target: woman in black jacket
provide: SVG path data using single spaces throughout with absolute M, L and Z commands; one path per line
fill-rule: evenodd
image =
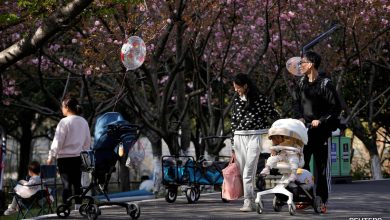
M 233 148 L 237 161 L 240 166 L 242 178 L 243 178 L 244 204 L 240 211 L 255 211 L 254 194 L 254 177 L 256 173 L 257 163 L 260 152 L 261 134 L 266 132 L 270 124 L 268 120 L 270 118 L 274 119 L 280 117 L 273 107 L 273 106 L 258 90 L 251 79 L 245 74 L 237 74 L 233 83 L 234 89 L 237 94 L 233 100 L 232 117 L 231 123 L 234 141 Z

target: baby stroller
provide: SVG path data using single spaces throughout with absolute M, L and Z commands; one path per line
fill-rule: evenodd
M 94 144 L 90 151 L 85 151 L 81 152 L 82 166 L 82 171 L 91 173 L 92 179 L 90 185 L 83 189 L 83 194 L 70 197 L 66 202 L 57 208 L 57 216 L 61 218 L 69 217 L 72 200 L 81 199 L 83 202 L 79 209 L 79 213 L 89 219 L 96 219 L 101 213 L 99 207 L 106 205 L 116 205 L 124 207 L 132 219 L 137 219 L 140 215 L 140 207 L 134 203 L 129 204 L 124 202 L 112 202 L 107 194 L 108 192 L 108 186 L 111 175 L 116 170 L 115 165 L 119 158 L 128 154 L 129 150 L 134 144 L 138 138 L 139 134 L 138 126 L 131 124 L 125 120 L 120 113 L 114 112 L 108 112 L 98 118 L 95 128 L 95 139 Z M 97 202 L 92 196 L 88 196 L 87 193 L 92 189 L 96 190 L 100 193 L 103 194 L 107 201 L 103 202 Z
M 322 199 L 314 194 L 314 182 L 312 174 L 308 171 L 303 169 L 298 169 L 296 173 L 297 177 L 295 181 L 291 182 L 289 178 L 292 173 L 292 166 L 286 161 L 278 161 L 275 168 L 282 174 L 282 178 L 276 182 L 277 184 L 274 188 L 256 193 L 258 194 L 255 201 L 256 205 L 256 211 L 260 214 L 262 213 L 264 208 L 263 202 L 260 197 L 267 194 L 275 194 L 273 201 L 273 207 L 274 211 L 279 212 L 282 210 L 283 205 L 287 204 L 290 215 L 295 215 L 296 211 L 295 203 L 302 205 L 311 205 L 316 213 L 321 213 Z M 303 123 L 294 119 L 281 119 L 276 121 L 269 130 L 269 135 L 279 135 L 291 137 L 300 140 L 303 144 L 307 144 L 307 130 Z M 271 149 L 279 151 L 288 151 L 293 153 L 299 151 L 297 148 L 289 146 L 272 146 Z

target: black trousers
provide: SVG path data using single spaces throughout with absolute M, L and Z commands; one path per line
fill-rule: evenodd
M 79 156 L 80 157 L 58 158 L 57 163 L 58 168 L 63 185 L 63 190 L 62 195 L 63 203 L 65 203 L 70 196 L 75 195 L 80 195 L 82 194 L 81 183 L 81 157 Z M 79 204 L 82 202 L 78 199 L 76 199 L 74 203 Z M 74 194 L 72 193 L 72 189 L 73 187 Z
M 329 194 L 328 185 L 330 182 L 330 178 L 328 170 L 328 154 L 328 139 L 331 135 L 330 131 L 320 127 L 321 128 L 310 128 L 308 131 L 308 144 L 304 146 L 304 151 L 303 149 L 305 164 L 303 168 L 312 171 L 310 172 L 314 175 L 316 187 L 316 195 L 321 197 L 322 200 L 325 204 L 327 202 Z M 310 170 L 310 165 L 310 161 L 313 154 L 315 170 Z

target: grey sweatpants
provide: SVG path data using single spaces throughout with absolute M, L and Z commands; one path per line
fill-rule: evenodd
M 233 149 L 235 153 L 237 161 L 240 167 L 241 174 L 243 179 L 243 183 L 244 199 L 255 199 L 254 188 L 254 179 L 256 172 L 259 155 L 261 151 L 261 134 L 268 131 L 264 130 L 247 130 L 243 131 L 234 131 L 234 144 Z

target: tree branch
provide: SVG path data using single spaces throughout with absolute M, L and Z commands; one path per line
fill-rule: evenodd
M 66 5 L 60 8 L 53 14 L 43 21 L 43 24 L 36 29 L 33 33 L 28 35 L 16 43 L 1 52 L 0 53 L 0 73 L 13 64 L 25 57 L 32 54 L 58 32 L 64 29 L 71 23 L 73 19 L 81 13 L 87 7 L 94 1 L 92 0 L 74 0 Z

